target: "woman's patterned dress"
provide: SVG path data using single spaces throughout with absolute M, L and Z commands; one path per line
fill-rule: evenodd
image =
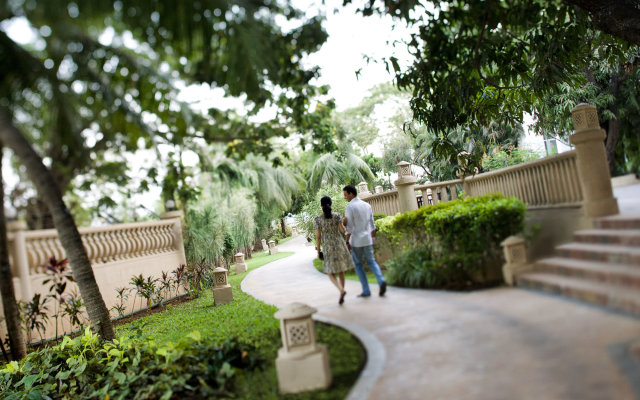
M 317 216 L 314 220 L 314 230 L 321 230 L 321 248 L 324 256 L 323 265 L 323 271 L 326 273 L 337 273 L 346 271 L 354 268 L 354 264 L 351 256 L 348 250 L 344 236 L 339 229 L 341 218 L 340 214 L 334 212 L 329 220 L 323 215 Z

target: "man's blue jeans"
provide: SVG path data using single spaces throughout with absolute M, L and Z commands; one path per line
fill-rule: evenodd
M 363 288 L 362 293 L 363 296 L 369 296 L 371 294 L 364 267 L 362 260 L 364 258 L 371 270 L 374 274 L 379 284 L 385 281 L 383 277 L 379 266 L 375 260 L 373 250 L 373 246 L 358 247 L 351 247 L 351 255 L 355 265 L 355 270 Z

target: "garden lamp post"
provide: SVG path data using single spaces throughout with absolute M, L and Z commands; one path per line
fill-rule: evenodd
M 221 305 L 229 303 L 233 300 L 232 288 L 228 283 L 227 275 L 227 271 L 225 268 L 220 267 L 213 269 L 214 281 L 214 286 L 213 290 L 214 300 L 214 305 Z
M 235 254 L 234 259 L 235 257 L 235 270 L 236 274 L 240 274 L 246 272 L 247 268 L 247 266 L 244 260 L 244 253 L 238 252 L 240 253 Z
M 276 360 L 276 368 L 278 376 L 278 382 L 281 393 L 287 394 L 327 388 L 331 382 L 331 375 L 327 350 L 326 346 L 316 343 L 315 330 L 315 324 L 311 317 L 317 310 L 314 308 L 301 303 L 293 303 L 285 306 L 275 313 L 275 317 L 280 319 L 281 336 L 283 346 L 278 351 L 278 356 Z
M 272 255 L 273 255 L 278 253 L 278 249 L 276 245 L 274 240 L 270 240 L 269 243 L 269 254 Z

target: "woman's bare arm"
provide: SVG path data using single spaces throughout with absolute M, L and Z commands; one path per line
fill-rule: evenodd
M 321 232 L 318 228 L 316 231 L 316 250 L 319 251 L 320 251 L 321 247 Z

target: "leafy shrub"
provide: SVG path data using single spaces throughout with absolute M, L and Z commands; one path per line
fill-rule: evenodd
M 374 221 L 376 221 L 380 219 L 388 217 L 385 214 L 381 213 L 374 213 L 373 216 Z
M 486 268 L 499 263 L 501 256 L 500 242 L 507 237 L 521 232 L 524 228 L 526 204 L 514 198 L 507 198 L 499 194 L 459 199 L 455 201 L 429 206 L 376 221 L 376 225 L 381 234 L 393 244 L 406 250 L 402 254 L 398 254 L 387 266 L 390 270 L 390 281 L 397 285 L 414 287 L 418 284 L 422 287 L 461 288 L 468 286 L 468 281 L 475 282 L 479 279 L 479 272 L 486 272 Z M 421 261 L 421 257 L 427 258 Z
M 482 258 L 480 254 L 449 254 L 436 256 L 429 247 L 407 249 L 387 263 L 387 281 L 393 285 L 416 288 L 428 288 L 454 290 L 462 290 L 473 287 L 477 275 L 481 272 Z
M 6 364 L 0 371 L 0 392 L 5 400 L 22 399 L 66 398 L 89 399 L 159 399 L 210 398 L 229 394 L 233 387 L 235 375 L 239 370 L 260 368 L 264 362 L 252 349 L 228 339 L 221 346 L 201 340 L 198 331 L 191 333 L 188 340 L 160 345 L 151 341 L 144 341 L 121 337 L 111 343 L 101 343 L 96 335 L 87 328 L 84 335 L 72 340 L 66 336 L 60 344 L 28 354 L 23 360 Z
M 324 196 L 329 196 L 332 200 L 332 211 L 344 216 L 347 203 L 343 196 L 342 187 L 340 186 L 323 186 L 317 193 L 314 198 L 309 200 L 301 207 L 301 211 L 294 217 L 300 230 L 303 231 L 307 238 L 315 239 L 315 232 L 313 229 L 313 222 L 316 216 L 322 214 L 322 210 L 320 204 L 320 199 Z
M 491 171 L 523 163 L 541 158 L 542 154 L 533 150 L 525 149 L 520 149 L 512 147 L 506 148 L 508 149 L 498 151 L 489 156 L 483 157 L 482 164 L 483 171 Z

